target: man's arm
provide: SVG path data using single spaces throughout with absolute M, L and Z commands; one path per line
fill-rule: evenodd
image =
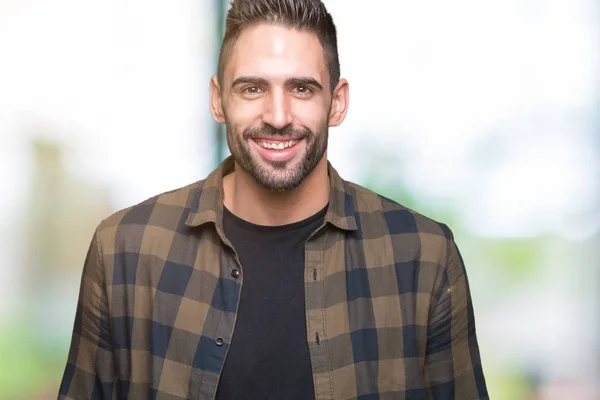
M 470 400 L 489 399 L 482 369 L 475 329 L 475 323 L 471 297 L 466 272 L 462 258 L 449 229 L 445 228 L 448 235 L 446 265 L 442 272 L 440 283 L 433 300 L 429 321 L 425 363 L 425 378 L 428 383 L 428 393 L 433 400 L 444 399 Z
M 107 298 L 103 275 L 102 252 L 98 228 L 95 233 L 89 248 L 84 265 L 72 338 L 68 359 L 59 391 L 58 399 L 111 399 L 115 390 L 115 375 L 109 321 Z

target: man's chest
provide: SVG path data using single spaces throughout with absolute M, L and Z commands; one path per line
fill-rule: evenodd
M 264 248 L 238 255 L 215 240 L 198 240 L 177 262 L 159 257 L 141 257 L 134 265 L 125 260 L 114 265 L 114 275 L 125 274 L 135 268 L 135 284 L 119 284 L 114 281 L 110 288 L 111 332 L 121 350 L 116 354 L 122 377 L 134 375 L 154 386 L 162 384 L 167 376 L 172 393 L 186 390 L 210 397 L 214 393 L 236 330 L 236 323 L 244 307 L 240 299 L 247 287 L 255 292 L 252 297 L 266 296 L 265 301 L 294 302 L 305 318 L 304 338 L 308 347 L 316 394 L 322 398 L 352 398 L 351 394 L 385 387 L 399 389 L 409 382 L 419 380 L 426 339 L 427 320 L 431 299 L 426 277 L 422 276 L 424 265 L 417 260 L 408 258 L 401 263 L 384 263 L 388 256 L 371 254 L 372 250 L 356 243 L 342 241 L 325 234 L 304 244 L 301 260 L 288 251 L 268 253 Z M 270 262 L 270 267 L 260 270 L 261 263 Z M 297 293 L 303 294 L 301 303 Z

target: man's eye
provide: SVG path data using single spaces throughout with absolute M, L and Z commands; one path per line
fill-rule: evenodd
M 311 89 L 305 86 L 298 86 L 294 88 L 294 92 L 295 92 L 301 95 L 308 95 L 312 93 Z
M 244 94 L 248 94 L 252 95 L 262 93 L 262 92 L 261 88 L 255 86 L 251 86 L 244 89 L 243 92 Z

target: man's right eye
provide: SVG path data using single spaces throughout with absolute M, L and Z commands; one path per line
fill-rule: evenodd
M 262 93 L 262 89 L 258 87 L 254 86 L 250 86 L 243 89 L 242 93 L 252 95 L 254 95 Z

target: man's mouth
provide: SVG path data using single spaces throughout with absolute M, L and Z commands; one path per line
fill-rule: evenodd
M 273 138 L 252 138 L 252 142 L 255 143 L 258 151 L 265 160 L 272 162 L 283 162 L 291 160 L 297 153 L 301 147 L 300 143 L 302 143 L 305 139 Z
M 266 149 L 279 150 L 283 150 L 288 148 L 293 147 L 301 141 L 299 140 L 278 141 L 259 139 L 253 140 L 261 147 Z

